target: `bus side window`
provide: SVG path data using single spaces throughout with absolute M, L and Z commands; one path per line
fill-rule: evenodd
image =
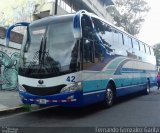
M 96 30 L 90 30 L 90 35 L 84 36 L 83 37 L 83 68 L 86 69 L 87 69 L 97 64 L 103 60 L 105 56 L 105 55 L 108 51 L 108 49 L 107 48 L 111 46 L 107 43 L 107 42 L 104 37 L 105 36 L 105 32 L 106 26 L 105 28 L 105 23 L 102 22 L 102 21 L 95 19 L 93 19 L 94 25 Z M 91 22 L 87 22 L 90 20 L 84 22 L 90 23 Z M 92 28 L 93 27 L 89 28 L 92 29 Z M 86 32 L 85 29 L 84 32 Z M 86 23 L 85 26 L 87 25 Z
M 149 52 L 151 56 L 151 48 L 149 46 Z
M 129 36 L 128 38 L 128 44 L 130 48 L 133 48 L 132 40 Z
M 136 39 L 132 39 L 133 44 L 133 48 L 137 50 L 140 50 L 139 44 L 137 40 Z
M 145 48 L 143 43 L 141 42 L 139 42 L 140 46 L 140 50 L 143 52 L 145 52 Z
M 146 45 L 145 44 L 146 49 L 146 53 L 149 54 L 150 54 L 149 47 Z
M 155 55 L 154 54 L 153 48 L 150 48 L 151 52 L 151 55 Z
M 93 29 L 92 24 L 90 19 L 87 15 L 83 15 L 82 20 L 82 29 L 83 37 L 88 38 L 90 38 L 91 39 L 93 35 Z
M 97 64 L 103 60 L 104 60 L 105 57 L 103 53 L 102 48 L 99 44 L 100 43 L 95 43 L 94 47 L 95 45 L 95 63 Z
M 119 43 L 120 45 L 124 45 L 123 36 L 123 34 L 121 33 L 119 33 Z
M 124 45 L 129 46 L 127 47 L 132 48 L 132 42 L 130 37 L 129 37 L 125 34 L 123 34 L 123 37 Z
M 112 30 L 114 31 L 113 34 L 113 39 L 114 37 L 113 41 L 114 39 L 114 45 L 116 45 L 114 46 L 119 45 L 119 34 L 117 30 L 116 29 Z
M 146 45 L 143 43 L 144 49 L 146 54 Z
M 94 53 L 95 51 L 94 46 L 94 42 L 93 41 L 88 39 L 84 39 L 83 42 L 83 68 L 86 69 L 94 65 L 94 55 L 95 57 Z
M 95 18 L 92 18 L 96 31 L 100 38 L 102 42 L 105 47 L 105 49 L 109 52 L 107 53 L 112 52 L 111 45 L 112 47 L 113 41 L 113 31 L 111 27 L 112 26 L 110 26 L 104 22 Z M 96 40 L 96 44 L 97 43 L 100 45 L 103 45 L 99 43 L 101 42 L 98 42 L 97 38 L 94 40 Z M 102 47 L 101 49 L 103 49 Z M 105 51 L 104 49 L 103 51 Z

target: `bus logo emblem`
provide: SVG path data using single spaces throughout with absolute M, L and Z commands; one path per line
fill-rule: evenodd
M 39 80 L 38 82 L 39 84 L 43 84 L 45 82 L 43 80 Z

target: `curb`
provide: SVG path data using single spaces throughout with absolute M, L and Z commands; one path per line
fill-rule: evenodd
M 22 106 L 18 106 L 20 107 L 16 107 L 3 110 L 0 111 L 0 116 L 4 116 L 13 114 L 17 113 L 24 112 L 26 111 L 24 107 Z

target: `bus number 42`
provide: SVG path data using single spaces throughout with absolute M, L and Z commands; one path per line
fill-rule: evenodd
M 68 76 L 66 80 L 66 81 L 71 82 L 75 82 L 75 76 Z

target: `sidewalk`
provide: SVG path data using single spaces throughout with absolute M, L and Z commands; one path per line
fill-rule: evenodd
M 19 96 L 18 91 L 14 90 L 10 91 L 4 90 L 0 90 L 0 116 L 3 114 L 14 112 L 19 111 L 17 110 L 22 110 L 22 103 Z

